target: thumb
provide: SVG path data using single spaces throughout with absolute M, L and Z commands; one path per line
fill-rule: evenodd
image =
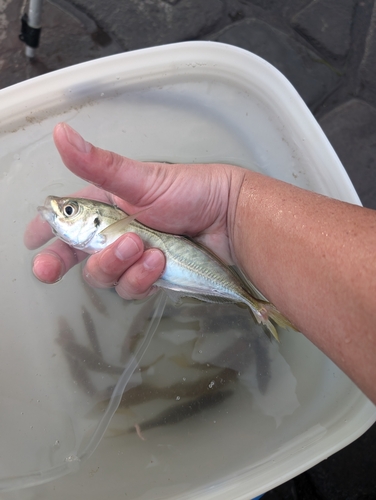
M 86 141 L 66 123 L 59 123 L 54 130 L 55 143 L 64 163 L 74 174 L 116 196 L 115 203 L 127 213 L 131 214 L 138 210 L 153 206 L 153 210 L 142 212 L 139 221 L 160 231 L 195 236 L 205 232 L 222 234 L 226 229 L 227 213 L 230 188 L 237 193 L 241 186 L 243 175 L 241 170 L 227 165 L 214 164 L 205 166 L 198 164 L 185 165 L 181 164 L 146 163 L 130 159 L 96 147 Z
M 157 174 L 156 169 L 146 163 L 129 159 L 112 152 L 100 149 L 85 141 L 75 130 L 65 123 L 60 123 L 55 127 L 53 135 L 56 146 L 64 163 L 74 174 L 91 183 L 124 199 L 131 205 L 135 206 L 145 204 L 144 196 L 153 185 Z

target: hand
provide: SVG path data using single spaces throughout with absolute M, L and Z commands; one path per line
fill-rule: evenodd
M 228 263 L 232 263 L 231 235 L 234 227 L 238 196 L 244 177 L 244 170 L 238 167 L 218 164 L 208 165 L 172 165 L 160 163 L 146 163 L 132 160 L 98 148 L 84 141 L 81 136 L 65 123 L 55 126 L 54 140 L 65 165 L 75 174 L 93 184 L 80 191 L 77 195 L 115 204 L 129 214 L 148 208 L 137 218 L 140 222 L 161 231 L 193 237 L 212 250 Z M 104 288 L 115 286 L 120 296 L 127 299 L 145 297 L 151 292 L 153 284 L 163 272 L 165 261 L 163 253 L 157 249 L 144 250 L 142 241 L 136 234 L 128 233 L 102 251 L 89 257 L 83 272 L 85 280 L 93 286 Z M 35 256 L 33 264 L 33 272 L 38 279 L 46 283 L 55 283 L 76 264 L 88 257 L 84 252 L 72 249 L 60 240 L 56 240 Z M 30 249 L 38 248 L 54 237 L 50 228 L 38 215 L 29 225 L 25 233 L 25 245 Z

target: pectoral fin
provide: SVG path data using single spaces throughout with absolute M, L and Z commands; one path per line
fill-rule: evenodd
M 126 232 L 132 222 L 137 219 L 139 215 L 147 209 L 144 209 L 132 215 L 127 215 L 123 218 L 111 224 L 97 234 L 101 236 L 106 239 L 110 239 L 119 235 Z

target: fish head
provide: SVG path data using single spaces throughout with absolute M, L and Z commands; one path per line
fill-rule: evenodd
M 40 215 L 51 227 L 54 234 L 70 246 L 91 253 L 100 250 L 102 236 L 98 233 L 109 224 L 101 215 L 99 207 L 103 204 L 90 200 L 77 198 L 65 197 L 48 196 L 45 201 L 44 206 L 37 207 Z

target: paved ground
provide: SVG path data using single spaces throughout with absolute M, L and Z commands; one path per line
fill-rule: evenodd
M 0 88 L 52 70 L 114 53 L 156 45 L 187 40 L 208 39 L 236 45 L 260 55 L 276 66 L 290 79 L 307 103 L 328 136 L 350 176 L 364 205 L 376 209 L 376 3 L 372 0 L 108 0 L 54 0 L 44 2 L 42 39 L 35 61 L 25 61 L 24 48 L 18 39 L 20 14 L 25 0 L 0 0 Z M 348 447 L 304 474 L 266 494 L 264 500 L 376 500 L 376 426 L 373 426 L 365 435 Z

